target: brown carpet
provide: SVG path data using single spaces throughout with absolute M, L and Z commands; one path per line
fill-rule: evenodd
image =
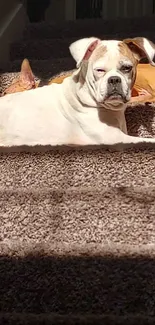
M 120 151 L 109 151 L 104 148 L 92 149 L 74 149 L 56 148 L 50 151 L 1 153 L 0 158 L 0 310 L 0 324 L 13 325 L 17 324 L 24 325 L 93 324 L 120 325 L 155 324 L 155 153 L 154 148 L 141 147 Z M 134 135 L 155 136 L 155 109 L 153 105 L 128 108 L 126 115 L 129 133 Z M 72 62 L 69 58 L 44 60 L 41 56 L 40 63 L 32 60 L 32 67 L 37 77 L 42 74 L 45 78 L 49 72 L 54 74 L 66 69 L 71 69 Z M 19 60 L 9 63 L 5 74 L 1 75 L 1 87 L 4 88 L 19 69 Z M 48 66 L 53 60 L 53 68 Z M 31 24 L 28 30 L 34 30 Z M 36 37 L 36 29 L 41 27 L 34 27 Z

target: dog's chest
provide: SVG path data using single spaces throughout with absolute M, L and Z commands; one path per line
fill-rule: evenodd
M 124 112 L 114 112 L 111 110 L 109 110 L 102 108 L 100 110 L 89 108 L 91 109 L 87 111 L 87 113 L 88 114 L 84 113 L 80 116 L 79 117 L 79 125 L 83 132 L 83 136 L 86 136 L 88 142 L 88 137 L 90 142 L 97 144 L 102 142 L 103 140 L 103 136 L 107 135 L 113 132 L 114 129 L 119 129 L 126 133 L 126 123 L 125 119 Z

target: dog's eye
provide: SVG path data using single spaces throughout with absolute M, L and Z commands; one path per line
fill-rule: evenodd
M 96 68 L 95 70 L 100 73 L 104 73 L 106 71 L 104 69 L 100 68 Z
M 121 71 L 125 73 L 129 73 L 132 69 L 132 66 L 130 65 L 124 65 L 121 67 Z

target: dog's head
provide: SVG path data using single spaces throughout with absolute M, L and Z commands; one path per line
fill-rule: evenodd
M 80 85 L 78 91 L 78 95 L 81 100 L 84 101 L 83 91 L 87 90 L 95 102 L 97 106 L 107 105 L 108 108 L 113 107 L 119 108 L 124 103 L 129 102 L 131 95 L 131 91 L 135 81 L 137 65 L 140 60 L 145 57 L 149 60 L 150 64 L 155 65 L 153 61 L 155 53 L 155 45 L 150 41 L 145 38 L 126 39 L 122 41 L 110 40 L 103 41 L 97 38 L 92 37 L 79 40 L 70 45 L 70 51 L 77 64 L 78 72 L 76 75 L 77 81 Z M 87 95 L 87 105 L 90 100 Z

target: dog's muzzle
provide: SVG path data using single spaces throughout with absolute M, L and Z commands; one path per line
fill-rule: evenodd
M 122 82 L 120 77 L 118 76 L 112 76 L 108 78 L 107 85 L 107 94 L 106 99 L 115 100 L 122 100 L 126 99 L 124 97 L 124 93 L 122 87 Z

